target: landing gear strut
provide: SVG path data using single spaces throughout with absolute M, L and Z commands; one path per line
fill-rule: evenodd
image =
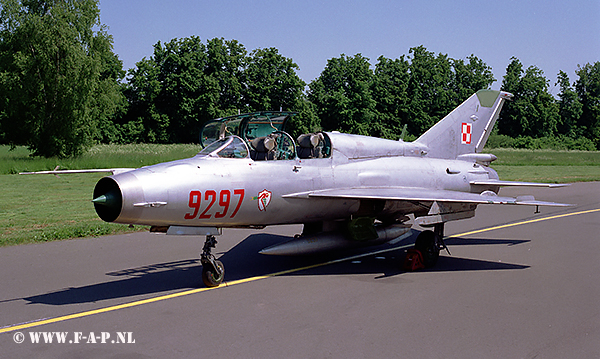
M 215 287 L 219 286 L 222 282 L 224 278 L 224 267 L 221 261 L 217 260 L 213 254 L 211 253 L 211 249 L 216 247 L 217 242 L 215 237 L 212 235 L 207 235 L 200 258 L 202 266 L 202 279 L 204 283 L 207 287 Z

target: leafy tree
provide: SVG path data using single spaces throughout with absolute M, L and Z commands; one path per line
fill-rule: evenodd
M 410 97 L 408 93 L 408 85 L 410 76 L 409 71 L 410 62 L 403 56 L 393 60 L 380 56 L 375 67 L 372 89 L 373 97 L 376 103 L 376 109 L 378 116 L 378 121 L 381 125 L 382 133 L 377 135 L 387 138 L 397 139 L 401 133 L 404 124 L 407 124 L 409 120 L 408 113 L 408 103 Z
M 511 61 L 507 67 L 505 75 L 503 79 L 502 90 L 515 94 L 519 90 L 519 86 L 520 80 L 524 72 L 522 63 L 516 57 L 512 57 Z
M 162 90 L 157 99 L 160 114 L 168 117 L 169 142 L 197 142 L 200 128 L 205 121 L 215 118 L 232 114 L 240 107 L 241 91 L 240 76 L 246 53 L 246 49 L 235 40 L 227 41 L 217 38 L 208 40 L 205 47 L 197 36 L 180 40 L 173 40 L 155 54 L 161 69 L 159 73 L 162 84 Z
M 454 105 L 457 106 L 469 97 L 474 93 L 482 89 L 489 89 L 495 79 L 492 72 L 492 68 L 482 61 L 473 54 L 467 57 L 468 63 L 461 59 L 457 60 L 452 60 L 452 64 L 454 77 L 451 83 L 451 87 L 455 97 Z
M 454 60 L 443 54 L 436 55 L 422 46 L 410 49 L 412 57 L 407 59 L 404 55 L 398 59 L 391 60 L 381 56 L 375 68 L 373 86 L 373 96 L 376 101 L 376 108 L 381 127 L 384 131 L 381 136 L 389 138 L 398 138 L 403 128 L 402 124 L 407 124 L 409 132 L 412 136 L 420 135 L 475 92 L 479 90 L 488 88 L 495 80 L 490 68 L 483 61 L 472 55 L 467 58 L 468 62 L 461 60 Z
M 298 110 L 302 113 L 293 120 L 297 129 L 318 128 L 318 123 L 312 107 L 306 102 L 302 93 L 305 84 L 296 73 L 298 66 L 290 59 L 284 57 L 274 48 L 254 50 L 248 57 L 245 47 L 234 40 L 228 41 L 221 38 L 210 39 L 204 45 L 198 36 L 181 39 L 174 39 L 164 45 L 159 42 L 155 45 L 153 56 L 138 63 L 136 69 L 131 70 L 126 92 L 130 105 L 127 115 L 121 120 L 121 127 L 133 132 L 131 138 L 149 142 L 196 142 L 200 128 L 208 120 L 235 114 L 239 111 L 277 110 L 281 107 L 287 110 Z M 302 126 L 299 119 L 305 119 L 308 123 Z
M 557 126 L 557 132 L 560 134 L 566 135 L 574 138 L 579 136 L 580 132 L 577 124 L 582 114 L 582 105 L 578 98 L 578 96 L 571 86 L 568 76 L 564 71 L 559 71 L 557 84 L 560 88 L 559 101 L 558 103 L 559 107 L 559 122 Z
M 116 116 L 122 116 L 127 107 L 127 102 L 123 92 L 124 86 L 121 81 L 125 78 L 122 62 L 112 51 L 112 39 L 110 38 L 105 41 L 95 41 L 93 45 L 98 47 L 95 51 L 101 59 L 101 65 L 99 79 L 98 83 L 93 92 L 92 97 L 92 112 L 91 117 L 97 120 L 97 127 L 94 135 L 94 139 L 99 142 L 111 143 L 120 141 L 121 136 L 120 129 L 115 126 L 113 119 Z M 98 33 L 97 37 L 107 36 L 107 33 Z
M 246 57 L 246 49 L 235 40 L 227 41 L 217 38 L 208 40 L 206 46 L 198 36 L 181 39 L 174 39 L 164 45 L 159 42 L 155 46 L 152 58 L 143 60 L 136 65 L 136 69 L 130 70 L 129 85 L 126 93 L 130 103 L 130 108 L 123 121 L 133 130 L 142 129 L 139 140 L 149 142 L 197 142 L 199 131 L 205 121 L 215 118 L 235 114 L 242 106 L 242 72 Z
M 526 108 L 529 115 L 531 126 L 531 135 L 535 137 L 551 137 L 557 135 L 557 126 L 560 118 L 558 106 L 555 99 L 549 92 L 549 80 L 544 77 L 542 70 L 534 66 L 530 66 L 525 72 L 525 75 L 522 80 L 522 91 L 521 95 L 530 99 L 531 107 Z
M 118 128 L 122 129 L 122 142 L 162 142 L 167 141 L 167 128 L 168 124 L 160 120 L 161 118 L 157 111 L 155 101 L 160 91 L 162 86 L 158 78 L 159 69 L 153 60 L 144 58 L 136 64 L 136 68 L 129 71 L 128 83 L 124 92 L 129 104 L 127 112 L 124 116 L 115 119 Z
M 505 135 L 513 138 L 522 135 L 523 127 L 521 123 L 515 122 L 518 114 L 514 101 L 504 106 L 500 115 L 498 121 L 495 127 L 500 135 Z M 522 63 L 516 58 L 512 56 L 511 61 L 507 67 L 503 80 L 501 89 L 514 95 L 516 95 L 519 90 L 520 80 L 524 71 Z
M 411 48 L 408 57 L 402 56 L 397 59 L 388 59 L 383 56 L 379 57 L 373 73 L 369 70 L 368 61 L 359 54 L 353 58 L 344 56 L 330 60 L 320 77 L 309 85 L 309 98 L 317 107 L 324 128 L 368 134 L 375 136 L 395 139 L 399 137 L 407 124 L 410 136 L 420 135 L 476 91 L 483 88 L 488 88 L 494 80 L 490 67 L 472 54 L 465 60 L 454 60 L 443 54 L 436 55 L 422 46 Z
M 308 133 L 320 130 L 320 121 L 317 115 L 315 105 L 308 101 L 303 93 L 306 83 L 297 75 L 298 65 L 292 60 L 281 55 L 276 48 L 254 49 L 246 60 L 246 64 L 243 71 L 243 104 L 247 111 L 275 110 L 289 110 L 299 112 L 286 125 L 286 129 L 294 138 L 303 133 Z
M 594 142 L 600 151 L 600 61 L 593 64 L 587 64 L 583 67 L 579 67 L 576 72 L 579 77 L 575 85 L 576 90 L 582 105 L 582 112 L 579 123 L 583 134 Z
M 524 71 L 520 61 L 513 57 L 511 62 L 508 66 L 501 90 L 511 92 L 514 96 L 514 100 L 502 111 L 498 124 L 499 133 L 513 137 L 528 135 L 534 138 L 546 136 L 550 137 L 555 136 L 559 119 L 559 109 L 553 97 L 548 91 L 548 81 L 543 75 L 543 71 L 533 65 Z
M 123 104 L 117 81 L 122 74 L 121 63 L 112 52 L 112 40 L 99 21 L 99 12 L 97 0 L 52 0 L 46 1 L 24 0 L 0 0 L 0 131 L 6 134 L 5 140 L 12 146 L 25 145 L 36 155 L 65 157 L 79 154 L 99 136 L 97 131 L 98 121 L 105 121 Z
M 359 54 L 351 58 L 343 54 L 338 58 L 330 59 L 321 75 L 309 85 L 308 99 L 315 104 L 317 112 L 324 130 L 337 130 L 359 134 L 368 134 L 379 130 L 373 127 L 372 120 L 376 117 L 375 104 L 371 91 L 371 84 L 373 76 L 368 59 Z
M 243 106 L 242 102 L 243 94 L 243 76 L 247 58 L 247 51 L 244 46 L 235 40 L 225 40 L 222 38 L 215 38 L 207 41 L 207 48 L 208 62 L 207 66 L 204 70 L 204 74 L 217 81 L 218 85 L 218 101 L 219 105 L 215 113 L 209 113 L 205 119 L 201 119 L 201 122 L 220 116 L 235 114 Z
M 164 60 L 159 57 L 159 63 L 161 67 L 160 76 L 163 86 L 157 101 L 160 113 L 169 117 L 169 142 L 197 142 L 199 131 L 203 123 L 210 119 L 234 113 L 239 106 L 241 95 L 241 86 L 239 80 L 246 50 L 234 40 L 228 41 L 217 38 L 208 40 L 205 47 L 197 36 L 180 40 L 173 40 L 165 46 Z
M 419 135 L 423 133 L 446 115 L 454 106 L 455 101 L 449 87 L 453 77 L 451 62 L 447 55 L 440 54 L 436 57 L 434 53 L 427 51 L 424 46 L 409 49 L 409 54 L 412 54 L 411 63 L 409 68 L 410 76 L 408 87 L 409 98 L 408 107 L 408 116 L 410 119 L 408 126 L 409 133 Z
M 244 103 L 247 107 L 249 111 L 268 110 L 288 110 L 296 108 L 299 102 L 302 98 L 302 93 L 306 83 L 300 79 L 296 72 L 300 68 L 292 60 L 281 55 L 276 48 L 255 49 L 247 59 L 247 63 L 243 73 L 244 93 Z

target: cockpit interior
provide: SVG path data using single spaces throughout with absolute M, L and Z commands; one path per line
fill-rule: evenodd
M 331 157 L 331 141 L 325 132 L 319 132 L 300 135 L 295 141 L 288 133 L 284 131 L 286 122 L 297 113 L 291 112 L 257 112 L 217 119 L 207 122 L 201 130 L 200 141 L 204 149 L 196 156 L 206 156 L 224 158 L 250 158 L 255 161 L 306 159 L 327 158 Z

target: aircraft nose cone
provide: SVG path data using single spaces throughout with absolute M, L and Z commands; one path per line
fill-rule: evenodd
M 92 200 L 93 203 L 105 206 L 114 208 L 118 206 L 120 201 L 119 201 L 114 192 L 115 191 L 112 191 L 105 194 L 101 195 L 97 197 Z

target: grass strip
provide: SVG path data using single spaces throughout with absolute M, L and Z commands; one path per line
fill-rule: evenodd
M 41 242 L 82 237 L 97 236 L 143 230 L 141 226 L 130 228 L 125 225 L 108 224 L 99 219 L 95 213 L 91 199 L 94 186 L 102 174 L 73 174 L 58 178 L 46 175 L 30 176 L 8 175 L 0 175 L 0 242 L 0 246 L 26 243 Z

